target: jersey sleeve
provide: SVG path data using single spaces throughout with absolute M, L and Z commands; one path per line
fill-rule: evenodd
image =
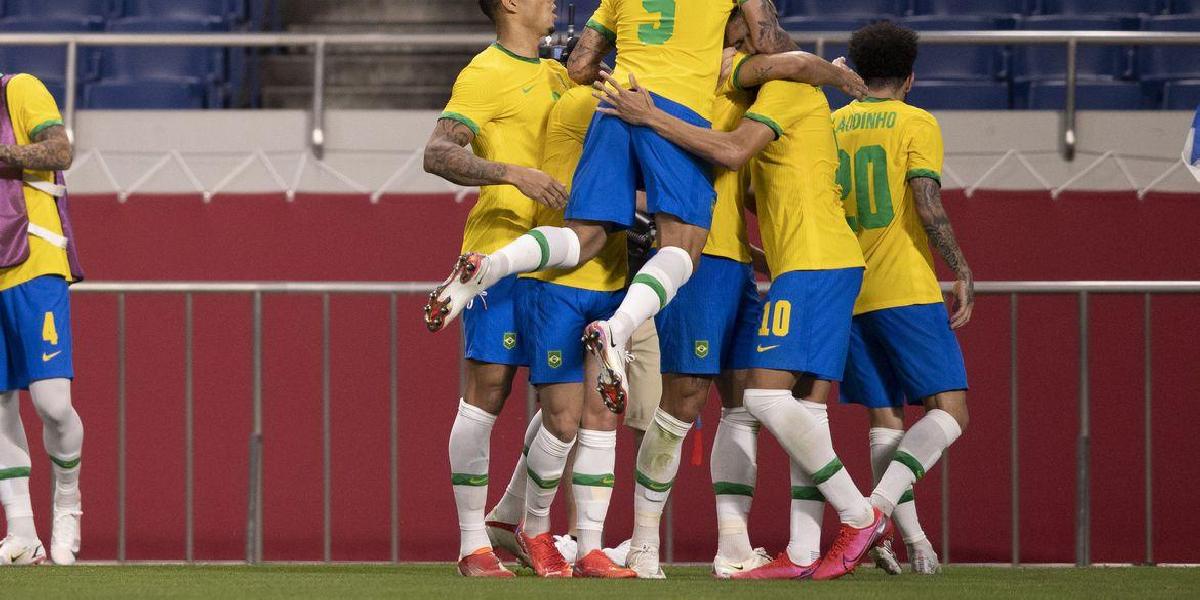
M 921 115 L 910 123 L 905 132 L 905 139 L 908 165 L 905 177 L 905 181 L 918 177 L 927 177 L 941 183 L 941 175 L 944 154 L 943 141 L 939 125 L 933 115 Z
M 596 31 L 604 36 L 610 44 L 615 44 L 616 40 L 616 20 L 612 4 L 613 0 L 602 0 L 597 8 L 585 26 Z
M 485 71 L 470 65 L 460 73 L 453 86 L 451 98 L 439 118 L 454 120 L 468 127 L 474 135 L 479 135 L 480 129 L 499 115 L 503 107 L 495 91 L 495 86 L 487 80 Z
M 32 75 L 22 74 L 13 77 L 8 84 L 8 97 L 11 104 L 10 111 L 16 121 L 13 126 L 22 129 L 31 141 L 46 128 L 63 124 L 62 117 L 53 97 L 42 82 Z
M 745 91 L 738 81 L 740 71 L 751 56 L 739 51 L 734 56 L 732 60 L 732 65 L 729 74 L 721 83 L 718 94 L 727 94 L 734 90 Z
M 753 105 L 749 108 L 744 117 L 762 124 L 772 129 L 776 140 L 780 138 L 791 126 L 803 116 L 798 108 L 798 103 L 793 86 L 800 85 L 782 81 L 771 81 L 762 86 Z

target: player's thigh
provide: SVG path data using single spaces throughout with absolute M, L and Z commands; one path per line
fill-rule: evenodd
M 571 383 L 582 383 L 584 379 L 584 362 L 585 352 L 580 341 L 581 332 L 593 318 L 595 299 L 612 293 L 588 291 L 551 283 L 540 283 L 536 301 L 525 305 L 526 314 L 524 318 L 528 331 L 526 344 L 529 352 L 530 381 L 536 385 Z M 575 401 L 582 409 L 583 399 L 581 394 Z
M 886 409 L 901 408 L 905 405 L 905 394 L 896 377 L 886 349 L 876 334 L 871 313 L 854 316 L 851 325 L 847 357 L 839 397 L 842 403 L 858 404 L 874 411 Z
M 6 295 L 5 343 L 8 352 L 9 388 L 26 389 L 32 381 L 61 378 L 72 379 L 74 375 L 68 284 L 60 275 L 44 275 L 2 292 Z
M 624 425 L 639 431 L 645 431 L 649 426 L 655 411 L 660 404 L 663 389 L 660 365 L 660 341 L 654 321 L 649 319 L 637 329 L 632 336 L 630 350 L 635 359 L 626 366 L 630 389 L 630 396 L 624 415 Z
M 520 330 L 517 311 L 518 297 L 527 294 L 526 290 L 518 290 L 518 285 L 527 286 L 526 282 L 518 283 L 517 276 L 509 276 L 502 279 L 489 289 L 486 297 L 475 298 L 463 312 L 462 321 L 464 332 L 464 354 L 467 359 L 485 363 L 515 366 L 523 366 L 527 363 L 526 352 L 522 345 L 523 337 Z
M 703 255 L 690 282 L 679 289 L 674 299 L 655 318 L 661 352 L 661 369 L 663 373 L 696 375 L 711 378 L 719 375 L 729 362 L 733 349 L 742 297 L 740 285 L 752 279 L 749 266 L 730 259 Z
M 640 176 L 633 149 L 632 128 L 617 117 L 597 113 L 589 127 L 581 157 L 573 178 L 569 201 L 563 217 L 569 221 L 586 221 L 610 224 L 618 229 L 626 229 L 632 225 L 635 211 L 635 196 Z
M 896 374 L 897 381 L 912 404 L 918 404 L 932 396 L 968 388 L 967 376 L 961 348 L 955 335 L 948 325 L 948 315 L 944 303 L 933 303 L 884 309 L 870 313 L 876 338 L 885 350 Z
M 702 159 L 671 142 L 650 128 L 640 127 L 633 129 L 633 145 L 644 179 L 648 209 L 654 214 L 665 213 L 675 216 L 682 222 L 707 230 L 711 224 L 713 206 L 716 196 L 712 183 L 712 167 Z M 689 108 L 659 96 L 653 96 L 657 107 L 693 125 L 706 128 L 710 127 L 709 122 Z

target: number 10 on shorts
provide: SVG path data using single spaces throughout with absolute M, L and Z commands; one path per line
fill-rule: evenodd
M 770 335 L 777 337 L 784 337 L 788 335 L 790 328 L 791 306 L 790 302 L 786 300 L 780 300 L 773 302 L 764 303 L 762 321 L 757 336 L 764 337 Z

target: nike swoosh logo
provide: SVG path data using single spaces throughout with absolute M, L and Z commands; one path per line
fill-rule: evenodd
M 729 568 L 735 570 L 740 571 L 744 570 L 744 565 L 729 565 Z
M 780 345 L 776 345 L 766 346 L 758 345 L 755 350 L 760 353 L 769 351 L 780 347 Z
M 535 86 L 532 85 L 526 88 L 522 88 L 523 93 L 528 94 Z
M 43 353 L 42 358 L 43 362 L 48 362 L 59 354 L 63 351 L 58 351 L 49 354 Z

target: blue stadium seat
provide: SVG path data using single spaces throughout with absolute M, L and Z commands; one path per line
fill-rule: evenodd
M 190 78 L 200 82 L 214 82 L 224 79 L 224 49 L 203 47 L 122 47 L 106 48 L 102 62 L 101 74 L 103 78 L 134 79 L 163 77 L 172 78 Z M 213 24 L 207 21 L 173 20 L 144 17 L 132 17 L 112 21 L 109 26 L 111 32 L 140 33 L 152 32 L 191 33 L 212 31 Z
M 125 11 L 127 15 L 173 19 L 210 20 L 221 23 L 235 23 L 244 19 L 244 3 L 233 0 L 125 0 L 126 4 Z
M 1080 82 L 1076 89 L 1076 107 L 1081 110 L 1130 110 L 1148 108 L 1154 108 L 1144 92 L 1141 85 L 1135 82 L 1107 81 Z M 1066 91 L 1064 82 L 1051 82 L 1016 83 L 1014 96 L 1018 108 L 1026 108 L 1038 110 L 1062 110 L 1065 106 Z
M 1012 67 L 1015 81 L 1032 81 L 1065 80 L 1066 68 L 1066 44 L 1032 45 L 1020 47 L 1015 51 Z M 1132 73 L 1132 53 L 1130 48 L 1112 46 L 1080 45 L 1077 54 L 1077 74 L 1081 80 L 1100 80 L 1130 77 Z M 1130 22 L 1117 17 L 1078 17 L 1036 16 L 1023 19 L 1018 23 L 1018 28 L 1028 30 L 1124 30 L 1129 28 Z
M 90 26 L 101 27 L 106 19 L 119 14 L 118 0 L 5 0 L 3 4 L 5 17 L 24 17 L 48 19 L 79 19 L 86 20 Z
M 1175 45 L 1169 46 L 1158 46 L 1148 45 L 1138 48 L 1138 58 L 1140 78 L 1147 81 L 1157 81 L 1185 79 L 1200 79 L 1200 46 Z M 1147 31 L 1165 31 L 1200 32 L 1200 15 L 1171 15 L 1167 16 L 1150 17 L 1143 20 L 1142 28 Z
M 61 87 L 65 80 L 66 62 L 66 46 L 0 46 L 0 72 L 10 73 L 23 72 L 34 74 L 49 85 L 53 82 Z M 11 33 L 34 32 L 52 32 L 85 33 L 99 31 L 101 24 L 99 20 L 72 18 L 10 17 L 0 21 L 0 31 Z M 78 47 L 76 68 L 78 77 L 85 81 L 94 79 L 98 74 L 100 52 L 94 48 Z
M 927 110 L 1002 110 L 1010 108 L 1010 97 L 1009 88 L 1006 83 L 993 81 L 959 82 L 923 81 L 917 80 L 906 99 L 908 103 Z
M 208 102 L 208 93 L 203 85 L 187 80 L 153 80 L 131 81 L 116 80 L 118 81 L 101 81 L 87 85 L 84 92 L 83 107 L 91 109 L 198 109 L 205 108 Z
M 1083 15 L 1135 15 L 1153 13 L 1158 5 L 1157 0 L 1036 0 L 1035 13 L 1042 14 Z
M 876 20 L 866 16 L 821 18 L 817 17 L 793 16 L 780 19 L 781 26 L 787 31 L 798 32 L 852 32 Z M 831 59 L 847 55 L 847 46 L 843 44 L 826 44 L 823 54 L 825 58 Z M 809 43 L 800 45 L 802 49 L 809 51 L 815 51 L 814 44 Z
M 1163 108 L 1170 110 L 1180 110 L 1193 111 L 1200 107 L 1200 80 L 1191 80 L 1189 81 L 1180 81 L 1168 82 L 1164 85 L 1163 102 Z
M 996 16 L 1022 14 L 1028 12 L 1027 0 L 914 0 L 913 15 L 955 15 Z
M 784 6 L 779 6 L 781 14 L 790 15 L 802 15 L 818 17 L 857 16 L 879 17 L 900 16 L 906 13 L 908 9 L 908 0 L 787 0 Z
M 918 80 L 946 80 L 969 81 L 981 79 L 1000 79 L 1006 77 L 1006 56 L 1002 46 L 993 45 L 929 44 L 921 44 L 915 68 Z M 902 19 L 901 23 L 917 31 L 994 30 L 1005 24 L 999 19 L 988 17 L 977 17 L 918 16 Z
M 1200 0 L 1167 0 L 1168 4 L 1168 12 L 1171 14 L 1200 14 Z

